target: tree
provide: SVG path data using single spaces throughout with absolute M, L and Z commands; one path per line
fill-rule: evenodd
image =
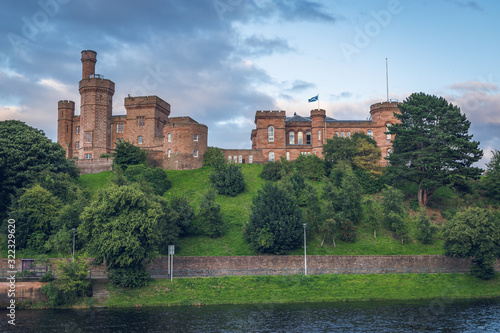
M 423 244 L 432 244 L 433 239 L 433 235 L 434 235 L 436 231 L 436 226 L 432 225 L 427 215 L 425 210 L 422 210 L 417 216 L 417 239 Z
M 365 171 L 372 176 L 377 177 L 382 175 L 382 169 L 380 165 L 381 150 L 377 145 L 375 140 L 371 137 L 361 132 L 357 132 L 352 135 L 351 139 L 356 147 L 356 152 L 352 159 L 353 168 Z
M 59 211 L 61 207 L 61 202 L 48 191 L 39 185 L 36 185 L 31 188 L 26 189 L 19 197 L 14 200 L 13 204 L 13 208 L 9 213 L 9 218 L 16 220 L 16 248 L 21 249 L 26 248 L 43 253 L 45 250 L 44 246 L 53 230 L 53 225 L 58 216 Z
M 326 173 L 324 160 L 317 156 L 313 155 L 300 154 L 296 160 L 294 161 L 294 165 L 297 173 L 301 174 L 305 178 L 316 181 L 322 179 Z
M 343 161 L 351 164 L 356 153 L 356 147 L 354 142 L 350 138 L 346 138 L 335 136 L 326 140 L 326 142 L 323 146 L 322 154 L 323 154 L 326 163 L 329 168 L 335 165 L 339 162 Z
M 471 273 L 475 276 L 486 280 L 494 277 L 494 262 L 496 257 L 500 257 L 500 220 L 490 210 L 474 207 L 457 213 L 452 219 L 448 221 L 443 230 L 445 241 L 444 247 L 446 255 L 454 257 L 467 258 L 472 258 L 472 262 Z
M 78 229 L 78 234 L 86 243 L 89 254 L 95 257 L 97 263 L 105 261 L 109 269 L 132 267 L 140 267 L 146 260 L 150 261 L 158 255 L 158 248 L 162 235 L 159 231 L 160 221 L 165 218 L 165 213 L 161 204 L 135 186 L 124 186 L 118 187 L 113 185 L 98 191 L 81 215 L 82 222 Z
M 336 244 L 335 239 L 340 232 L 340 223 L 339 223 L 335 220 L 331 218 L 323 220 L 319 226 L 319 232 L 324 235 L 323 236 L 321 244 L 322 247 L 326 239 L 331 239 L 334 247 L 336 247 Z
M 7 208 L 10 204 L 10 197 L 17 190 L 27 186 L 34 181 L 41 172 L 45 170 L 51 171 L 55 173 L 67 173 L 72 177 L 76 178 L 79 173 L 73 162 L 65 158 L 65 151 L 58 143 L 54 143 L 46 137 L 43 131 L 31 127 L 20 121 L 14 120 L 8 120 L 6 121 L 0 121 L 0 217 L 2 220 L 5 216 Z
M 406 216 L 403 204 L 404 198 L 403 194 L 400 190 L 390 187 L 381 191 L 382 199 L 382 203 L 384 224 L 390 229 L 399 237 L 402 244 L 404 244 L 404 241 L 408 239 L 409 235 L 408 227 L 406 221 Z
M 153 169 L 146 166 L 142 164 L 128 166 L 124 173 L 124 177 L 130 182 L 138 182 L 146 185 L 150 187 L 153 192 L 157 195 L 162 195 L 172 186 L 165 171 L 158 167 Z
M 374 238 L 378 237 L 377 236 L 377 231 L 380 227 L 381 213 L 381 209 L 378 203 L 371 197 L 365 197 L 362 201 L 362 215 L 366 225 L 373 231 Z
M 216 167 L 226 163 L 224 155 L 221 149 L 216 147 L 207 147 L 207 150 L 204 155 L 204 160 L 203 165 L 206 166 L 212 166 Z
M 478 178 L 481 172 L 479 168 L 470 166 L 481 158 L 483 154 L 479 147 L 479 143 L 471 140 L 473 136 L 468 134 L 470 123 L 458 107 L 447 102 L 444 98 L 418 93 L 414 93 L 405 100 L 399 107 L 401 114 L 395 113 L 395 117 L 401 122 L 389 126 L 388 134 L 395 135 L 393 142 L 393 153 L 388 157 L 391 173 L 396 178 L 405 179 L 418 184 L 418 200 L 420 205 L 426 206 L 429 199 L 438 187 L 450 184 L 462 177 Z
M 487 171 L 483 177 L 482 177 L 481 181 L 483 188 L 487 191 L 486 195 L 494 199 L 495 200 L 500 202 L 500 151 L 496 150 L 491 152 L 493 155 L 490 161 L 487 165 Z
M 140 148 L 127 141 L 120 141 L 116 143 L 116 146 L 111 155 L 114 158 L 113 163 L 121 167 L 125 172 L 129 165 L 146 164 L 147 158 L 147 151 Z
M 247 240 L 254 251 L 261 253 L 265 253 L 286 254 L 301 244 L 304 220 L 300 209 L 292 195 L 274 183 L 267 182 L 254 198 L 249 221 L 246 225 L 244 233 Z
M 169 205 L 175 216 L 174 219 L 179 229 L 179 235 L 186 235 L 192 232 L 193 227 L 192 223 L 195 217 L 195 213 L 193 208 L 186 197 L 177 195 L 174 195 L 169 201 Z
M 216 194 L 214 190 L 210 188 L 205 194 L 201 201 L 200 206 L 199 218 L 203 229 L 207 236 L 214 238 L 219 237 L 223 234 L 224 226 L 224 221 L 220 212 L 221 208 L 220 205 L 215 202 Z
M 261 174 L 259 175 L 262 179 L 272 181 L 277 181 L 283 178 L 281 177 L 287 174 L 284 163 L 280 162 L 275 162 L 271 161 L 264 164 Z
M 241 169 L 239 165 L 232 163 L 227 164 L 226 163 L 217 165 L 210 176 L 210 181 L 212 185 L 219 194 L 225 195 L 229 195 L 233 197 L 244 191 L 245 185 L 244 178 Z

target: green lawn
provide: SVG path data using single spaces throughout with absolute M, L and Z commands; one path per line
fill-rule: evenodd
M 167 279 L 153 281 L 149 286 L 138 289 L 124 289 L 115 287 L 110 284 L 106 285 L 111 296 L 104 305 L 111 307 L 163 306 L 188 305 L 275 303 L 349 301 L 439 299 L 443 301 L 464 298 L 493 298 L 500 297 L 500 274 L 490 281 L 483 281 L 466 274 L 370 274 L 364 275 L 262 276 L 206 278 L 177 278 L 171 282 Z
M 259 176 L 264 165 L 246 164 L 241 166 L 247 184 L 244 192 L 235 197 L 217 195 L 217 201 L 221 206 L 221 211 L 226 223 L 226 229 L 224 235 L 216 239 L 212 239 L 201 235 L 188 236 L 180 240 L 175 254 L 182 256 L 196 256 L 257 255 L 252 252 L 244 238 L 243 233 L 244 224 L 249 218 L 253 198 L 265 182 Z M 349 243 L 337 241 L 337 247 L 325 244 L 321 246 L 321 237 L 309 230 L 307 234 L 308 254 L 313 255 L 392 255 L 443 254 L 443 241 L 439 238 L 431 245 L 423 245 L 414 240 L 415 230 L 414 226 L 410 226 L 412 238 L 407 244 L 402 245 L 399 240 L 395 239 L 390 231 L 382 229 L 377 232 L 377 238 L 372 237 L 374 232 L 361 225 L 358 230 L 358 237 L 356 243 Z M 173 186 L 163 196 L 167 198 L 177 195 L 182 195 L 188 198 L 197 213 L 199 209 L 199 204 L 205 192 L 210 188 L 209 177 L 212 170 L 209 166 L 193 170 L 165 170 Z M 96 174 L 79 176 L 81 185 L 94 191 L 106 185 L 110 181 L 111 171 Z M 303 247 L 301 246 L 290 254 L 303 254 Z M 312 185 L 319 189 L 318 182 Z

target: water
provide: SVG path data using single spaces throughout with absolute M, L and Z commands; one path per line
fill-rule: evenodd
M 456 301 L 381 302 L 324 303 L 289 304 L 283 305 L 257 305 L 143 308 L 124 309 L 72 310 L 16 310 L 16 328 L 7 324 L 6 311 L 0 311 L 0 332 L 69 332 L 73 333 L 90 332 L 180 332 L 184 333 L 193 332 L 500 332 L 500 299 L 495 300 Z

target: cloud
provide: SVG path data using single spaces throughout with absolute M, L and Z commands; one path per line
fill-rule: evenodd
M 290 47 L 287 40 L 278 37 L 272 38 L 267 38 L 261 35 L 253 35 L 243 40 L 241 53 L 245 55 L 261 56 L 266 55 L 268 56 L 277 53 L 287 53 L 293 51 L 293 48 Z
M 484 9 L 479 5 L 477 1 L 469 1 L 451 0 L 447 0 L 450 2 L 460 7 L 474 10 L 484 12 Z

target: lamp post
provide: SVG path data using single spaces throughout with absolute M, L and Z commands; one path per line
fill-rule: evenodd
M 306 243 L 306 223 L 303 224 L 304 228 L 304 256 L 305 266 L 304 264 L 305 269 L 304 271 L 306 276 L 307 274 L 307 260 Z
M 76 228 L 72 228 L 73 234 L 73 262 L 74 260 L 75 244 L 75 236 Z

